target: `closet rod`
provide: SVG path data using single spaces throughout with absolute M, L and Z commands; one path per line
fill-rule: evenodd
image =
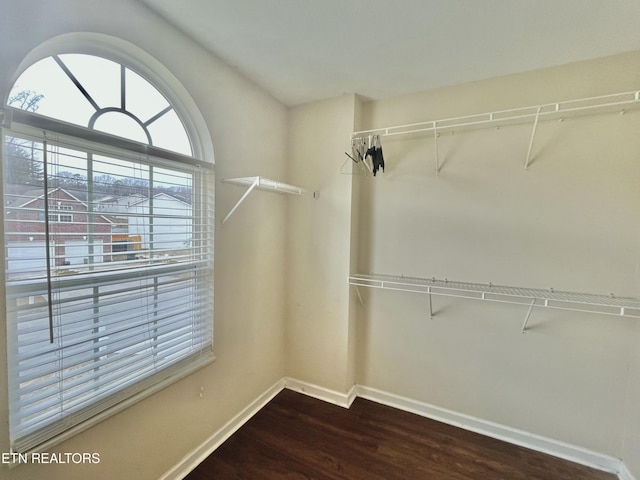
M 384 137 L 419 133 L 434 132 L 440 133 L 469 128 L 485 128 L 497 126 L 504 126 L 528 123 L 537 119 L 542 120 L 563 119 L 575 116 L 592 114 L 593 115 L 617 112 L 623 113 L 628 110 L 640 108 L 640 90 L 545 104 L 471 115 L 393 126 L 383 127 L 375 129 L 356 131 L 351 134 L 352 139 L 363 138 L 373 135 L 379 135 Z

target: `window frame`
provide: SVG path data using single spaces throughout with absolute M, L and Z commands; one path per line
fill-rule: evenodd
M 21 72 L 40 59 L 53 54 L 81 53 L 102 57 L 121 64 L 144 77 L 167 99 L 183 123 L 192 146 L 193 156 L 188 156 L 130 140 L 29 112 L 6 106 L 6 99 L 0 110 L 0 127 L 8 127 L 12 130 L 23 132 L 28 135 L 44 131 L 54 132 L 58 136 L 71 138 L 76 145 L 92 145 L 97 143 L 102 147 L 109 147 L 121 153 L 139 154 L 198 167 L 213 172 L 214 168 L 212 145 L 206 124 L 195 104 L 177 80 L 159 63 L 140 50 L 120 40 L 99 35 L 81 34 L 87 40 L 83 47 L 78 48 L 78 43 L 74 41 L 72 50 L 60 47 L 60 39 L 52 40 L 25 58 Z M 190 374 L 215 360 L 212 337 L 211 342 L 212 354 L 175 373 L 168 374 L 166 378 L 149 385 L 143 390 L 94 415 L 90 419 L 76 425 L 42 442 L 29 451 L 47 449 L 158 391 L 185 376 Z M 213 295 L 213 233 L 210 247 L 211 277 L 209 284 Z M 212 231 L 214 223 L 213 204 L 207 214 Z M 72 212 L 56 212 L 49 215 L 70 215 L 73 222 Z M 212 178 L 209 187 L 212 198 L 215 183 Z M 0 151 L 0 158 L 4 158 L 4 139 Z M 65 35 L 61 45 L 66 45 L 69 35 Z M 6 287 L 6 279 L 3 272 L 0 277 Z M 127 47 L 124 49 L 114 48 L 113 44 Z M 4 194 L 0 184 L 0 196 Z M 135 57 L 129 54 L 135 50 Z M 213 325 L 213 311 L 210 320 Z M 144 57 L 145 63 L 139 60 Z

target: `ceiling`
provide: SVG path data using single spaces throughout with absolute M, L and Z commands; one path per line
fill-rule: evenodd
M 357 93 L 367 98 L 378 99 L 640 49 L 640 0 L 179 0 L 140 0 L 212 52 L 287 105 L 293 105 L 350 93 Z

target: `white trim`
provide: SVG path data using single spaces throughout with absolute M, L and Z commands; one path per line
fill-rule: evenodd
M 159 480 L 181 480 L 201 463 L 234 433 L 270 401 L 281 391 L 285 388 L 285 379 L 283 378 L 268 389 L 214 433 L 202 444 L 198 447 L 190 452 L 177 464 L 160 477 Z
M 619 469 L 617 473 L 618 475 L 619 480 L 636 480 L 636 478 L 630 471 L 626 465 L 623 461 L 620 461 Z
M 357 386 L 355 384 L 347 393 L 343 393 L 313 384 L 284 376 L 284 384 L 285 388 L 340 406 L 344 408 L 349 408 L 356 397 Z
M 570 444 L 475 417 L 397 395 L 368 387 L 359 385 L 357 389 L 357 396 L 363 398 L 467 430 L 540 452 L 603 471 L 620 474 L 622 463 L 619 459 Z
M 347 393 L 343 393 L 303 381 L 287 377 L 283 377 L 211 436 L 200 446 L 193 450 L 176 465 L 164 474 L 159 480 L 181 480 L 212 453 L 226 440 L 281 391 L 286 388 L 348 409 L 357 396 L 401 410 L 409 412 L 447 424 L 530 449 L 603 471 L 616 474 L 620 480 L 637 480 L 622 460 L 577 446 L 471 416 L 362 385 L 354 385 Z

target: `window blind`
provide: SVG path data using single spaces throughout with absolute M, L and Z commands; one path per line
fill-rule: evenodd
M 213 172 L 199 167 L 51 134 L 33 135 L 4 130 L 3 161 L 4 230 L 9 379 L 10 438 L 14 452 L 30 451 L 143 394 L 151 392 L 213 359 Z

